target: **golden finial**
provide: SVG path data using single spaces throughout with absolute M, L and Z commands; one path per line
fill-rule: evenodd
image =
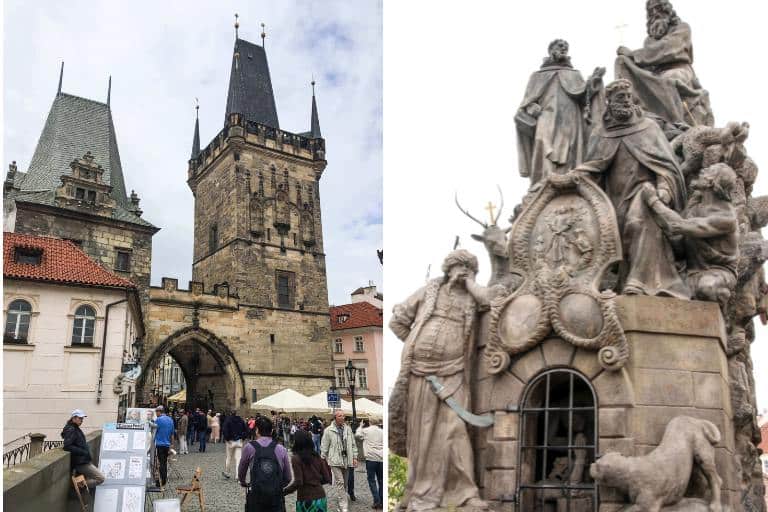
M 236 12 L 234 15 L 235 19 L 234 27 L 235 29 L 236 39 L 238 38 L 239 20 L 238 21 L 239 16 Z
M 491 224 L 495 224 L 494 217 L 494 211 L 496 207 L 491 201 L 489 201 L 485 208 L 489 213 L 491 222 Z

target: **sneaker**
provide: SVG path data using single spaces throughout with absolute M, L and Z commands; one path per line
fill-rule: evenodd
M 226 479 L 230 479 L 230 476 L 224 472 L 222 472 L 222 476 Z

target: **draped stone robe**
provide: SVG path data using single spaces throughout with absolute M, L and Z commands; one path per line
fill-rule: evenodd
M 601 173 L 605 191 L 611 200 L 615 210 L 623 247 L 624 264 L 621 270 L 619 287 L 623 290 L 628 286 L 647 295 L 658 295 L 689 299 L 690 292 L 677 271 L 671 243 L 657 223 L 642 197 L 641 190 L 644 183 L 649 182 L 657 189 L 666 190 L 672 198 L 671 207 L 676 211 L 681 211 L 685 204 L 685 184 L 676 159 L 664 134 L 655 122 L 647 118 L 639 118 L 631 124 L 614 129 L 607 129 L 604 125 L 592 135 L 589 142 L 586 161 L 576 169 L 593 173 Z
M 546 65 L 531 75 L 520 110 L 524 110 L 528 105 L 535 102 L 541 106 L 541 113 L 532 127 L 520 121 L 520 117 L 530 117 L 525 114 L 519 114 L 516 118 L 518 145 L 519 171 L 522 176 L 530 176 L 532 186 L 551 173 L 563 173 L 575 167 L 583 158 L 586 142 L 583 108 L 586 96 L 586 84 L 580 72 L 568 66 Z
M 400 375 L 390 398 L 390 447 L 394 452 L 408 457 L 408 480 L 404 497 L 400 505 L 409 511 L 417 511 L 461 506 L 471 499 L 479 499 L 479 491 L 474 481 L 474 458 L 466 424 L 443 400 L 450 397 L 469 410 L 468 372 L 474 346 L 472 333 L 477 303 L 465 288 L 453 287 L 450 291 L 441 278 L 432 281 L 401 304 L 395 306 L 390 326 L 397 336 L 405 340 Z M 434 393 L 425 378 L 434 374 L 445 387 L 439 396 Z

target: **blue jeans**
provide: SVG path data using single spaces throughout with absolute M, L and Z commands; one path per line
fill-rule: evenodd
M 366 461 L 367 478 L 372 497 L 373 497 L 374 505 L 383 505 L 383 461 Z
M 316 453 L 320 455 L 321 449 L 321 437 L 323 437 L 319 434 L 312 433 L 312 438 Z
M 203 430 L 198 432 L 199 443 L 200 443 L 199 447 L 199 451 L 201 452 L 205 452 L 206 444 L 206 438 L 208 434 L 205 430 Z

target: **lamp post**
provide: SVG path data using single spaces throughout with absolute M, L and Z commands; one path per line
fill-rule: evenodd
M 357 427 L 357 422 L 355 402 L 355 387 L 356 377 L 358 369 L 352 364 L 351 360 L 348 360 L 345 368 L 349 383 L 350 392 L 351 396 L 352 410 L 352 427 L 355 431 Z

